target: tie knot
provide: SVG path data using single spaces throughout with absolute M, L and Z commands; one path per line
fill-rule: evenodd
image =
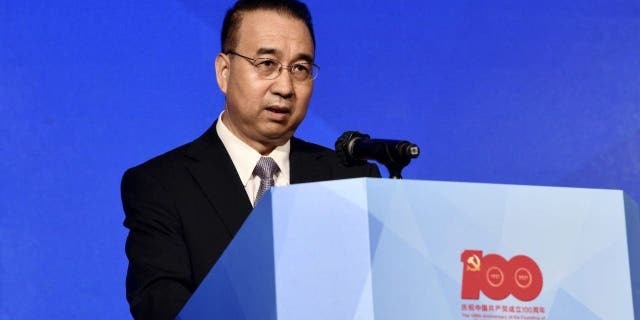
M 268 180 L 273 179 L 273 176 L 280 171 L 280 169 L 274 159 L 270 157 L 261 157 L 258 162 L 254 170 L 254 175 L 258 176 L 263 180 L 267 179 Z

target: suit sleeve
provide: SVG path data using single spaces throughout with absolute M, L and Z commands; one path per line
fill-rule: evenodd
M 130 305 L 131 312 L 135 319 L 174 319 L 193 292 L 189 256 L 182 232 L 181 222 L 171 195 L 167 188 L 143 170 L 136 168 L 127 171 L 122 178 L 121 193 L 125 215 L 124 226 L 129 229 L 125 249 L 129 262 L 126 283 L 127 299 Z

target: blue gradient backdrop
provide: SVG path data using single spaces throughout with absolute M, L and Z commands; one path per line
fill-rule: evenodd
M 380 138 L 404 138 L 419 144 L 423 153 L 405 172 L 406 178 L 625 189 L 634 199 L 640 199 L 640 4 L 637 0 L 447 1 L 378 1 L 344 0 L 339 2 L 309 1 L 317 29 L 317 63 L 322 67 L 308 116 L 298 132 L 300 137 L 329 146 L 344 130 L 355 129 Z M 120 176 L 127 168 L 199 136 L 217 116 L 224 101 L 215 84 L 213 61 L 219 47 L 219 24 L 231 1 L 180 0 L 140 1 L 0 0 L 0 319 L 125 319 L 129 317 L 124 294 L 125 259 L 123 248 L 126 235 L 119 195 Z

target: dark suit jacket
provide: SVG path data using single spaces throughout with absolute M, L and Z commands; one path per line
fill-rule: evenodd
M 126 285 L 132 315 L 137 319 L 173 319 L 223 252 L 252 209 L 251 204 L 233 164 L 216 132 L 214 125 L 196 140 L 126 171 L 122 179 L 121 192 L 125 215 L 124 226 L 130 229 L 125 249 L 129 262 Z M 342 165 L 332 150 L 294 138 L 291 141 L 290 164 L 290 184 L 357 177 L 379 177 L 380 173 L 375 165 L 348 167 Z

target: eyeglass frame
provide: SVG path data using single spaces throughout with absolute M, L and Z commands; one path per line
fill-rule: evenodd
M 319 73 L 320 67 L 314 63 L 307 62 L 301 63 L 295 63 L 290 65 L 286 65 L 282 63 L 276 59 L 270 58 L 252 58 L 238 53 L 230 50 L 224 53 L 230 55 L 235 55 L 240 57 L 244 59 L 252 64 L 257 74 L 265 80 L 273 80 L 277 78 L 282 74 L 282 70 L 286 69 L 294 80 L 299 82 L 312 81 L 316 79 Z M 279 65 L 277 72 L 274 72 L 275 76 L 271 78 L 263 75 L 258 71 L 259 66 L 262 61 L 270 61 Z M 303 66 L 308 65 L 306 64 L 310 65 L 309 71 L 309 75 L 307 78 L 300 80 L 296 79 L 293 72 L 293 68 L 297 66 Z

